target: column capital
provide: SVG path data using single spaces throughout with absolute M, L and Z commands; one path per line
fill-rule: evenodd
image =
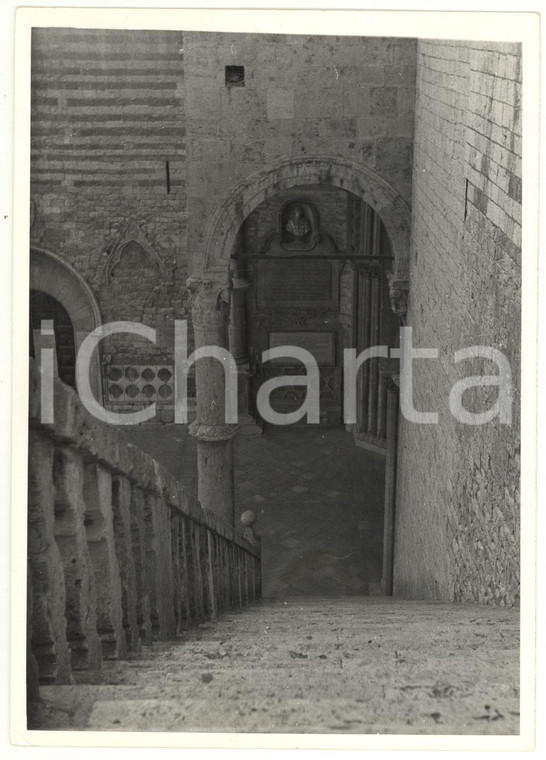
M 203 277 L 197 277 L 191 276 L 186 281 L 186 286 L 193 298 L 220 298 L 227 302 L 229 299 L 229 284 L 227 280 L 221 279 L 211 279 Z
M 186 286 L 190 294 L 192 311 L 192 320 L 194 327 L 202 327 L 217 324 L 219 320 L 224 320 L 227 307 L 230 301 L 230 291 L 228 283 L 225 281 L 193 277 L 189 277 L 186 282 Z
M 392 392 L 399 392 L 400 388 L 400 377 L 398 373 L 391 373 L 385 378 L 386 390 Z
M 243 277 L 232 277 L 232 284 L 233 290 L 245 290 L 249 288 L 251 284 L 249 280 Z
M 403 320 L 405 319 L 408 307 L 409 283 L 409 279 L 401 279 L 392 272 L 387 272 L 387 277 L 392 311 Z

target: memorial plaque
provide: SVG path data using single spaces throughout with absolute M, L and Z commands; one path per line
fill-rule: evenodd
M 308 261 L 288 258 L 284 260 L 260 261 L 257 274 L 257 289 L 258 305 L 262 307 L 270 304 L 303 305 L 334 305 L 337 301 L 336 297 L 337 289 L 330 262 L 314 259 Z
M 279 331 L 269 333 L 269 348 L 284 346 L 296 346 L 304 349 L 310 352 L 319 366 L 335 366 L 334 336 L 333 332 L 315 331 Z M 292 357 L 288 356 L 277 359 L 271 360 L 272 364 L 284 365 L 301 364 L 299 361 Z

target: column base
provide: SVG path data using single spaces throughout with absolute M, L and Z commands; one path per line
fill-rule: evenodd
M 355 446 L 386 456 L 386 441 L 385 439 L 359 432 L 353 429 L 353 435 Z

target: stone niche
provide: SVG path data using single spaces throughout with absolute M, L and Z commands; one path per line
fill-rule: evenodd
M 306 251 L 311 250 L 315 247 L 318 236 L 318 214 L 314 205 L 303 200 L 295 199 L 284 204 L 279 214 L 281 247 L 288 251 Z

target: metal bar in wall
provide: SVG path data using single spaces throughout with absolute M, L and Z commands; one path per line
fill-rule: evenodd
M 375 262 L 377 265 L 386 264 L 394 261 L 394 257 L 389 257 L 377 255 L 360 255 L 346 254 L 341 252 L 336 255 L 304 253 L 306 254 L 296 254 L 288 253 L 288 255 L 270 254 L 247 254 L 234 256 L 231 258 L 238 261 L 243 260 L 281 260 L 287 262 L 291 260 L 353 260 L 361 262 Z
M 371 277 L 369 273 L 359 273 L 360 286 L 359 311 L 359 324 L 361 331 L 361 345 L 362 349 L 369 347 L 370 343 L 370 312 L 371 290 Z M 367 424 L 367 404 L 369 389 L 370 361 L 364 362 L 360 370 L 361 383 L 360 408 L 358 417 L 359 423 L 359 432 L 366 432 Z

